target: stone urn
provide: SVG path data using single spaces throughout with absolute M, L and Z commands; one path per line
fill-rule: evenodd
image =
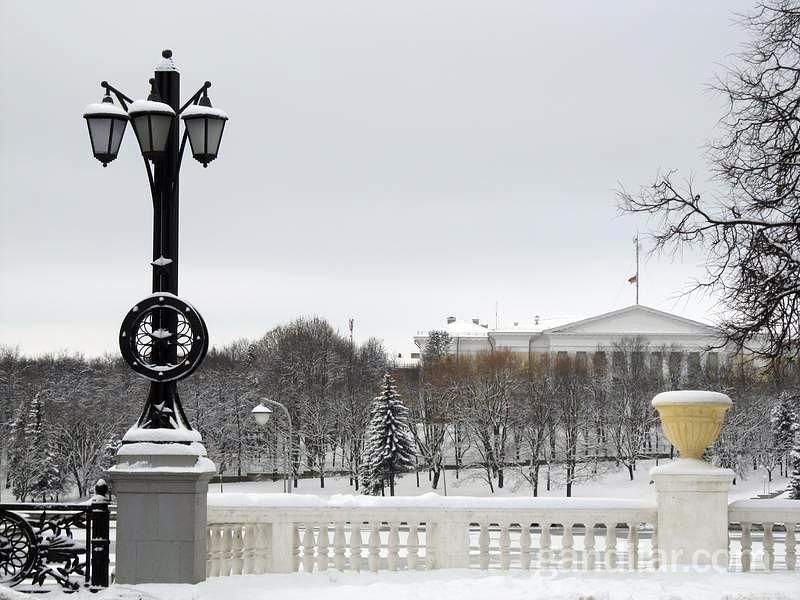
M 679 449 L 682 458 L 701 459 L 706 448 L 716 440 L 720 433 L 726 412 L 732 403 L 728 396 L 719 392 L 688 390 L 661 392 L 652 399 L 652 405 L 658 411 L 664 433 L 672 444 Z

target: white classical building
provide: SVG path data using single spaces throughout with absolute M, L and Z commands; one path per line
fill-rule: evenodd
M 516 323 L 511 327 L 491 328 L 477 319 L 465 320 L 448 317 L 441 329 L 449 334 L 451 341 L 449 351 L 454 354 L 470 353 L 502 349 L 518 352 L 536 353 L 545 352 L 593 352 L 599 347 L 609 348 L 623 338 L 641 337 L 652 350 L 663 348 L 679 348 L 686 352 L 705 352 L 720 343 L 720 333 L 712 326 L 642 305 L 633 305 L 621 309 L 585 319 L 547 328 L 539 327 L 537 318 L 531 324 Z M 419 332 L 414 338 L 415 345 L 423 352 L 428 340 L 428 332 Z

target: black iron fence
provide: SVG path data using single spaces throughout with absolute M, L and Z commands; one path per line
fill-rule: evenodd
M 74 590 L 84 586 L 97 588 L 109 586 L 110 556 L 110 513 L 107 484 L 101 480 L 95 485 L 95 494 L 87 503 L 77 504 L 33 503 L 0 504 L 0 585 L 14 586 L 26 583 L 35 587 L 54 582 L 65 588 Z

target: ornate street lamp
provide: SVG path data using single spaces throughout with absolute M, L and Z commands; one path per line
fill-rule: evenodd
M 105 167 L 116 158 L 121 144 L 128 118 L 128 114 L 121 108 L 115 105 L 107 89 L 101 103 L 91 104 L 87 107 L 83 115 L 87 122 L 93 154 Z
M 227 114 L 219 109 L 213 107 L 205 91 L 198 103 L 187 108 L 182 114 L 194 158 L 203 164 L 204 168 L 216 158 L 225 124 L 228 119 Z
M 211 84 L 208 80 L 186 103 L 180 105 L 180 76 L 172 60 L 172 51 L 163 50 L 162 61 L 156 68 L 147 100 L 134 100 L 106 82 L 100 83 L 107 93 L 101 103 L 90 105 L 85 112 L 94 156 L 105 165 L 116 158 L 127 121 L 131 121 L 147 171 L 154 211 L 153 228 L 152 295 L 135 304 L 124 318 L 118 337 L 122 356 L 134 371 L 151 382 L 147 401 L 137 424 L 137 428 L 191 430 L 178 396 L 176 382 L 188 376 L 201 364 L 208 350 L 208 332 L 201 315 L 190 303 L 178 297 L 178 258 L 179 172 L 187 138 L 192 139 L 193 154 L 205 166 L 217 156 L 223 128 L 228 116 L 211 106 L 206 93 Z M 181 135 L 178 116 L 186 115 L 184 130 Z M 112 103 L 111 93 L 115 96 L 121 108 Z M 202 129 L 203 138 L 197 137 Z
M 251 410 L 251 412 L 256 422 L 259 426 L 265 426 L 268 422 L 273 412 L 271 409 L 265 406 L 261 403 L 260 403 Z
M 257 424 L 263 427 L 268 423 L 273 412 L 270 408 L 264 405 L 264 402 L 282 409 L 287 419 L 288 427 L 288 443 L 286 449 L 285 491 L 290 494 L 292 490 L 292 462 L 291 458 L 292 448 L 292 422 L 290 414 L 286 406 L 279 402 L 266 398 L 260 398 L 261 402 L 252 409 L 251 412 Z
M 132 103 L 128 111 L 129 116 L 143 156 L 148 159 L 157 160 L 165 156 L 170 132 L 175 118 L 175 110 L 167 104 L 162 102 L 155 85 L 155 79 L 150 79 L 151 91 L 147 100 L 137 100 Z

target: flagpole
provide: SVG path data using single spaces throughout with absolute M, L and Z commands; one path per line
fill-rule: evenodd
M 637 231 L 636 237 L 634 239 L 636 255 L 636 275 L 635 273 L 636 281 L 635 279 L 636 287 L 636 305 L 640 304 L 639 303 L 639 236 Z

